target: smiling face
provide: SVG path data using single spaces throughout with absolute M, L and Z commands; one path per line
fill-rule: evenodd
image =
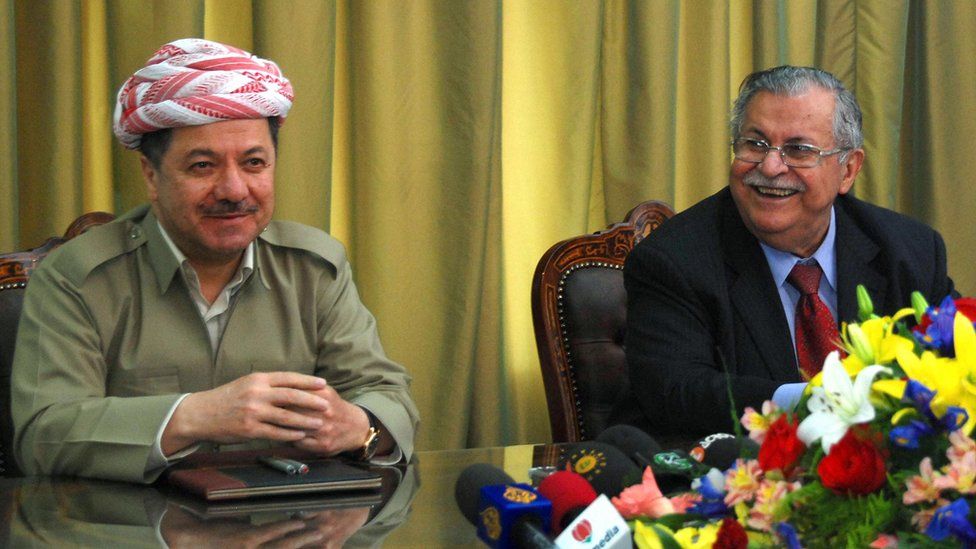
M 825 236 L 829 225 L 831 206 L 838 194 L 847 194 L 863 162 L 863 149 L 853 149 L 843 163 L 838 161 L 843 154 L 825 157 L 817 167 L 797 168 L 786 166 L 777 151 L 770 151 L 763 162 L 756 164 L 734 159 L 730 169 L 730 189 L 738 211 L 749 231 L 765 243 L 777 249 L 803 257 L 813 255 Z M 776 95 L 767 91 L 758 92 L 747 105 L 740 131 L 741 136 L 762 140 L 773 146 L 781 146 L 787 142 L 814 145 L 826 151 L 837 147 L 832 128 L 835 102 L 833 92 L 813 86 L 808 91 L 794 96 Z
M 243 251 L 269 223 L 274 209 L 274 167 L 276 155 L 267 119 L 235 120 L 173 129 L 170 143 L 157 168 L 146 157 L 142 157 L 142 169 L 153 211 L 174 242 L 194 266 L 223 266 L 238 261 Z

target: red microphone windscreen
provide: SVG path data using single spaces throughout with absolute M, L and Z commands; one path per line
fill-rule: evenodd
M 583 509 L 592 503 L 597 497 L 595 490 L 585 478 L 577 473 L 570 471 L 558 471 L 546 477 L 538 486 L 538 492 L 551 501 L 553 514 L 551 523 L 555 533 L 558 534 L 563 528 L 563 518 L 566 513 L 575 509 Z

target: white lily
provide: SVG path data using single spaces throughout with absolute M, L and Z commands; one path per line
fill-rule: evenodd
M 812 395 L 808 402 L 808 408 L 812 413 L 800 423 L 796 436 L 809 447 L 819 439 L 826 454 L 844 436 L 851 425 L 872 421 L 875 416 L 875 411 L 869 399 L 873 379 L 879 373 L 892 373 L 889 368 L 878 365 L 868 366 L 860 370 L 853 382 L 840 361 L 838 351 L 833 351 L 826 357 L 822 371 L 822 386 L 812 388 Z

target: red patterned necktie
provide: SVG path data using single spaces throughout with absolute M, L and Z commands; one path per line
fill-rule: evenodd
M 839 337 L 835 320 L 827 307 L 818 295 L 819 284 L 822 274 L 819 264 L 804 265 L 797 262 L 786 280 L 801 293 L 795 312 L 795 343 L 800 372 L 806 381 L 821 371 L 825 357 L 833 350 L 838 350 Z

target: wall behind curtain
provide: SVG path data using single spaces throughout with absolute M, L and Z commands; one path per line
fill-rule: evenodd
M 837 74 L 856 94 L 864 107 L 867 163 L 854 188 L 859 196 L 926 221 L 942 231 L 949 247 L 951 272 L 963 293 L 976 291 L 974 236 L 966 221 L 976 204 L 969 177 L 976 169 L 970 138 L 976 125 L 976 5 L 966 0 L 940 2 L 827 0 L 747 1 L 392 0 L 326 2 L 311 0 L 0 0 L 0 122 L 7 131 L 0 133 L 0 250 L 32 246 L 59 232 L 77 215 L 95 208 L 120 213 L 145 200 L 136 154 L 122 150 L 111 137 L 110 120 L 117 86 L 164 42 L 190 35 L 225 41 L 276 60 L 296 86 L 296 104 L 281 132 L 277 217 L 301 221 L 330 231 L 348 246 L 362 298 L 376 315 L 388 354 L 409 367 L 424 423 L 417 446 L 432 449 L 548 440 L 548 424 L 531 327 L 529 281 L 539 256 L 556 241 L 618 221 L 638 201 L 657 197 L 683 209 L 725 186 L 729 159 L 727 110 L 742 78 L 753 70 L 786 63 L 816 65 Z

